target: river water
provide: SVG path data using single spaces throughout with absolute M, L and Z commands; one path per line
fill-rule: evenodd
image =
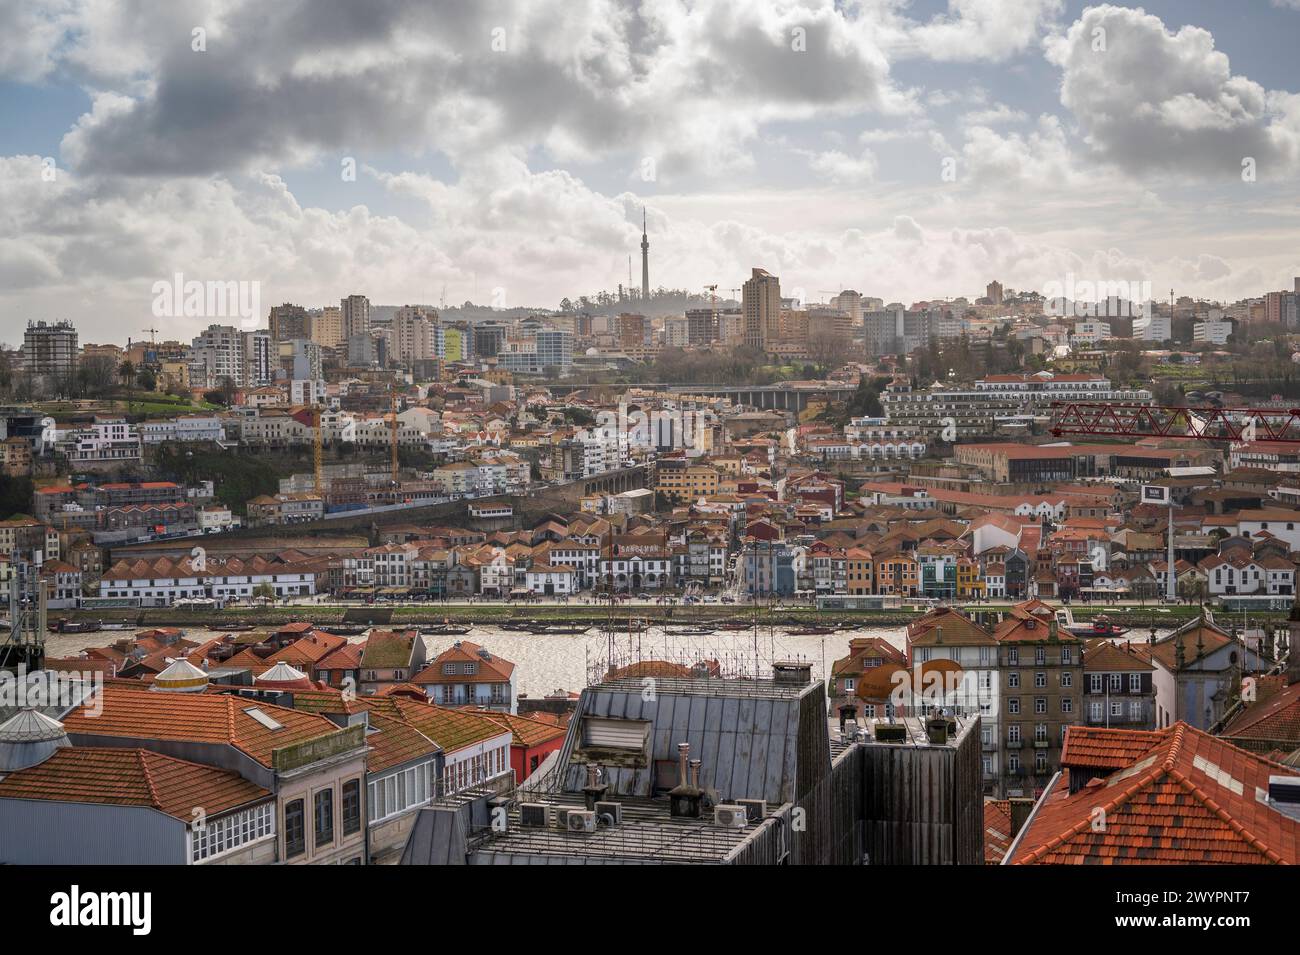
M 821 679 L 835 660 L 846 655 L 851 637 L 880 636 L 901 649 L 904 644 L 905 628 L 845 630 L 826 635 L 791 635 L 779 629 L 760 628 L 756 636 L 753 631 L 720 631 L 705 635 L 672 634 L 654 626 L 639 634 L 618 633 L 612 641 L 595 627 L 586 634 L 533 634 L 479 625 L 462 637 L 424 635 L 430 659 L 459 640 L 472 642 L 515 664 L 516 691 L 537 698 L 557 691 L 576 692 L 604 673 L 611 656 L 615 667 L 639 660 L 663 660 L 690 665 L 701 661 L 718 660 L 724 675 L 754 675 L 756 666 L 761 675 L 769 675 L 772 660 L 800 660 L 811 664 L 814 679 Z M 75 657 L 83 649 L 109 645 L 134 631 L 102 631 L 82 634 L 50 634 L 46 648 L 48 657 Z M 221 634 L 220 630 L 185 628 L 186 638 L 199 643 Z
M 639 660 L 662 660 L 688 665 L 716 659 L 724 676 L 770 676 L 772 660 L 808 662 L 814 679 L 823 679 L 834 661 L 847 655 L 850 638 L 879 636 L 901 650 L 905 644 L 905 627 L 840 630 L 828 635 L 795 635 L 761 626 L 756 632 L 719 631 L 704 635 L 681 635 L 652 626 L 640 634 L 616 634 L 612 640 L 595 627 L 586 634 L 532 634 L 479 625 L 462 637 L 424 635 L 430 659 L 459 640 L 470 641 L 515 664 L 516 692 L 535 698 L 561 690 L 575 693 L 604 674 L 610 661 L 617 667 Z M 103 631 L 89 634 L 52 634 L 47 642 L 47 655 L 54 657 L 76 656 L 82 649 L 109 645 L 132 632 Z M 186 628 L 186 638 L 199 643 L 219 635 L 224 631 Z M 1131 639 L 1146 639 L 1147 630 L 1130 631 Z M 362 636 L 353 638 L 353 643 L 365 640 Z

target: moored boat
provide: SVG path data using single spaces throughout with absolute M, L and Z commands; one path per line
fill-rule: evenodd
M 1129 629 L 1118 625 L 1103 617 L 1099 617 L 1088 623 L 1071 625 L 1066 628 L 1068 632 L 1075 636 L 1084 637 L 1119 637 L 1128 633 Z
M 419 628 L 422 634 L 433 635 L 461 635 L 468 634 L 473 628 L 467 625 L 460 625 L 442 624 L 444 625 L 427 626 Z

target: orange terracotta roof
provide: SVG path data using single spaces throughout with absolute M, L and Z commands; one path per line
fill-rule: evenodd
M 318 661 L 314 667 L 318 670 L 351 669 L 359 668 L 365 644 L 356 643 L 346 643 Z
M 1127 765 L 1144 755 L 1153 746 L 1152 731 L 1093 727 L 1071 726 L 1068 731 L 1062 751 L 1061 764 L 1063 768 L 1088 768 L 1117 769 Z
M 1296 683 L 1257 701 L 1249 705 L 1222 730 L 1223 737 L 1244 738 L 1288 743 L 1291 748 L 1300 744 L 1300 683 Z
M 552 723 L 496 711 L 483 711 L 483 716 L 511 731 L 514 745 L 529 747 L 537 746 L 564 736 L 567 729 Z
M 1151 657 L 1166 669 L 1173 671 L 1177 665 L 1177 646 L 1181 641 L 1185 663 L 1189 664 L 1198 659 L 1198 643 L 1200 644 L 1202 655 L 1208 655 L 1232 642 L 1231 636 L 1206 619 L 1199 618 L 1185 625 L 1173 634 L 1159 639 L 1151 649 Z
M 381 772 L 399 765 L 426 757 L 432 757 L 440 751 L 440 747 L 412 725 L 404 721 L 372 712 L 368 717 L 371 731 L 366 734 L 366 742 L 370 749 L 367 759 L 367 770 L 372 773 Z
M 1085 672 L 1144 672 L 1153 670 L 1154 666 L 1150 661 L 1150 650 L 1146 644 L 1136 643 L 1117 644 L 1108 639 L 1101 638 L 1089 643 L 1084 650 L 1083 659 Z
M 1268 791 L 1270 775 L 1300 775 L 1181 722 L 1148 735 L 1146 752 L 1103 778 L 1096 778 L 1071 795 L 1062 776 L 1042 799 L 1018 840 L 1014 864 L 1293 864 L 1300 862 L 1300 821 L 1284 814 L 1260 796 Z M 1136 734 L 1121 746 L 1136 746 Z M 1072 735 L 1081 728 L 1071 727 L 1066 736 Z
M 272 798 L 271 792 L 248 781 L 236 773 L 142 749 L 79 747 L 62 747 L 42 763 L 13 773 L 0 780 L 0 798 L 59 801 L 153 808 L 190 824 L 195 807 L 202 807 L 209 817 Z
M 929 612 L 908 626 L 908 638 L 911 644 L 921 646 L 933 646 L 941 642 L 950 645 L 990 645 L 995 643 L 993 635 L 966 616 L 951 608 L 940 608 Z
M 510 680 L 515 664 L 486 651 L 480 645 L 467 641 L 458 641 L 438 656 L 412 679 L 412 683 L 421 684 L 464 683 L 504 683 Z M 473 663 L 476 667 L 475 673 L 443 673 L 443 666 L 450 663 Z
M 1011 843 L 1011 817 L 1010 800 L 988 800 L 984 802 L 984 828 L 985 864 L 1000 865 Z
M 69 736 L 185 741 L 227 745 L 235 748 L 265 766 L 272 767 L 272 753 L 276 749 L 337 732 L 339 728 L 325 717 L 219 693 L 174 693 L 108 687 L 91 702 L 103 707 L 98 716 L 87 713 L 87 706 L 75 708 L 63 721 Z M 282 726 L 278 729 L 269 729 L 247 712 L 256 707 Z
M 389 696 L 381 698 L 367 697 L 362 700 L 370 708 L 384 714 L 388 714 L 409 724 L 449 753 L 509 732 L 505 727 L 480 713 L 442 707 L 414 701 L 402 696 Z

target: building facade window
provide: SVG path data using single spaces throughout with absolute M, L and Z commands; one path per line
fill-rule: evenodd
M 347 836 L 359 832 L 361 827 L 360 780 L 354 779 L 344 783 L 342 789 L 342 811 L 343 835 Z
M 317 848 L 331 844 L 334 840 L 334 813 L 333 792 L 332 788 L 316 792 L 314 799 L 314 844 Z
M 209 821 L 200 829 L 192 830 L 191 861 L 195 863 L 221 855 L 274 834 L 274 803 L 267 803 L 244 811 Z
M 286 804 L 284 824 L 286 853 L 286 858 L 291 859 L 306 852 L 305 824 L 305 805 L 303 799 L 297 799 Z

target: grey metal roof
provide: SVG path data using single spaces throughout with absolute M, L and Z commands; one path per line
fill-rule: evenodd
M 797 700 L 810 688 L 808 684 L 779 683 L 772 680 L 748 679 L 727 679 L 679 677 L 656 677 L 652 678 L 628 677 L 592 685 L 588 690 L 592 691 L 631 692 L 641 695 L 647 688 L 646 679 L 653 679 L 653 687 L 658 694 L 689 696 Z
M 562 775 L 557 788 L 570 793 L 580 792 L 586 781 L 585 760 L 581 746 L 583 718 L 592 717 L 650 721 L 650 757 L 642 766 L 601 763 L 605 781 L 618 796 L 654 796 L 657 763 L 677 764 L 679 743 L 690 743 L 690 759 L 700 759 L 700 787 L 715 791 L 721 799 L 762 798 L 775 805 L 796 801 L 799 727 L 802 698 L 809 693 L 824 694 L 821 682 L 803 686 L 752 680 L 658 679 L 648 685 L 635 678 L 592 686 L 583 691 L 558 761 Z M 827 734 L 824 718 L 819 707 L 817 732 Z
M 96 681 L 79 680 L 67 673 L 45 670 L 25 674 L 22 687 L 11 683 L 12 694 L 23 705 L 9 704 L 0 704 L 0 723 L 7 721 L 29 705 L 46 717 L 61 721 L 72 710 L 80 706 L 97 691 Z
M 552 827 L 520 828 L 518 806 L 512 808 L 508 833 L 490 834 L 472 847 L 469 862 L 476 865 L 563 864 L 717 864 L 726 861 L 737 849 L 761 830 L 763 822 L 738 829 L 716 826 L 711 819 L 683 819 L 670 817 L 665 800 L 623 799 L 622 804 L 623 824 L 588 834 L 575 834 Z M 584 808 L 583 798 L 575 794 L 559 794 L 550 804 L 567 808 Z M 773 825 L 774 813 L 770 806 L 765 822 Z
M 33 708 L 24 708 L 0 725 L 0 776 L 42 763 L 59 748 L 69 746 L 70 742 L 62 724 Z

